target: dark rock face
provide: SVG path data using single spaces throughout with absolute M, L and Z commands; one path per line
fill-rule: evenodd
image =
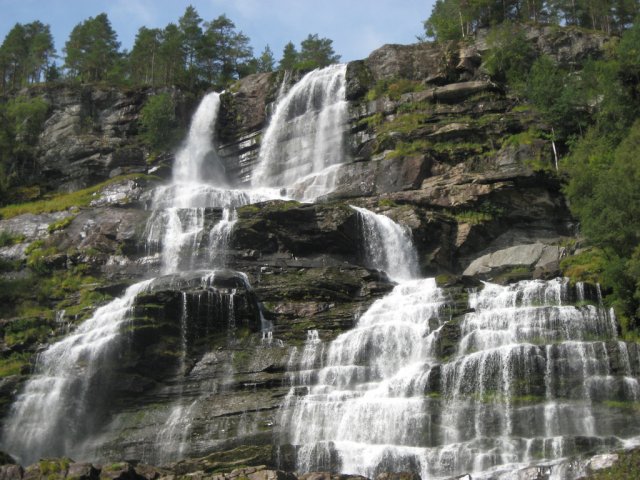
M 453 303 L 451 319 L 443 328 L 437 349 L 442 359 L 457 352 L 461 317 L 467 308 L 465 288 L 481 279 L 511 281 L 513 270 L 541 278 L 557 273 L 562 239 L 573 234 L 573 224 L 554 172 L 552 147 L 544 135 L 528 135 L 549 130 L 534 113 L 514 109 L 518 102 L 482 76 L 482 38 L 475 46 L 447 44 L 387 45 L 346 68 L 349 109 L 348 162 L 339 173 L 336 190 L 316 204 L 274 201 L 242 207 L 224 257 L 228 270 L 157 278 L 152 289 L 139 296 L 130 315 L 122 351 L 100 404 L 101 420 L 87 445 L 86 459 L 117 460 L 133 458 L 162 465 L 183 458 L 203 457 L 172 464 L 169 473 L 132 463 L 101 470 L 89 464 L 69 463 L 59 478 L 151 478 L 188 474 L 198 478 L 292 479 L 290 474 L 245 465 L 288 465 L 292 452 L 273 448 L 279 427 L 278 411 L 288 390 L 287 369 L 292 348 L 302 348 L 310 329 L 326 342 L 353 326 L 355 317 L 393 287 L 385 273 L 365 268 L 360 227 L 351 203 L 383 214 L 411 228 L 423 275 L 449 275 L 445 284 Z M 133 281 L 158 274 L 160 257 L 147 243 L 146 227 L 153 190 L 157 178 L 122 180 L 102 189 L 85 209 L 25 215 L 0 221 L 0 229 L 21 236 L 19 243 L 0 248 L 0 258 L 21 264 L 18 270 L 0 273 L 5 279 L 27 274 L 25 266 L 34 256 L 26 248 L 40 240 L 43 265 L 55 272 L 78 271 L 95 283 L 47 300 L 52 311 L 73 310 L 73 321 L 80 321 L 107 298 L 84 305 L 81 295 L 118 295 Z M 146 153 L 137 141 L 139 110 L 148 92 L 85 87 L 54 89 L 46 93 L 53 108 L 40 141 L 39 178 L 50 190 L 74 190 L 125 173 L 153 173 L 146 163 Z M 270 73 L 245 77 L 223 97 L 216 134 L 220 153 L 232 184 L 248 185 L 258 154 L 261 138 L 280 88 L 297 80 Z M 552 33 L 542 29 L 535 37 L 541 51 L 554 53 L 563 62 L 580 62 L 599 51 L 605 40 L 595 36 Z M 30 368 L 21 374 L 0 381 L 3 408 L 9 405 Z M 44 478 L 42 467 L 21 471 L 21 467 L 3 465 L 0 478 Z M 34 353 L 42 347 L 36 340 L 1 351 L 2 359 L 23 351 Z M 65 333 L 65 325 L 49 322 L 48 342 Z M 305 480 L 357 478 L 320 473 L 304 475 Z M 221 219 L 220 208 L 202 212 L 210 224 Z M 410 91 L 394 92 L 392 85 L 400 79 L 411 83 Z M 380 480 L 413 479 L 411 474 L 383 474 Z M 263 322 L 273 324 L 272 335 L 263 337 Z M 430 386 L 439 385 L 439 370 L 433 369 Z M 375 94 L 374 88 L 385 81 L 392 86 Z M 50 229 L 51 224 L 68 219 L 62 228 Z M 184 111 L 188 102 L 176 92 Z M 8 323 L 26 320 L 20 313 Z M 168 152 L 161 164 L 172 161 Z

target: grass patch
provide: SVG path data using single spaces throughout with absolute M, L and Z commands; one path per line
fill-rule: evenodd
M 383 208 L 391 208 L 400 206 L 393 200 L 388 198 L 383 198 L 378 200 L 378 207 Z
M 9 357 L 0 359 L 0 379 L 9 376 L 22 374 L 21 373 L 25 367 L 25 366 L 29 365 L 30 355 L 31 354 L 24 352 L 20 353 L 12 353 Z
M 400 96 L 406 93 L 422 91 L 425 87 L 423 82 L 405 79 L 386 79 L 384 80 L 379 80 L 367 93 L 365 98 L 369 101 L 373 101 L 386 95 L 392 100 L 398 100 Z
M 48 225 L 48 232 L 51 233 L 62 230 L 69 226 L 76 217 L 78 215 L 74 214 L 63 218 Z
M 489 213 L 477 211 L 465 210 L 453 214 L 453 218 L 459 223 L 466 223 L 474 225 L 485 223 L 492 221 L 495 218 Z
M 123 176 L 115 177 L 106 181 L 88 188 L 69 193 L 60 194 L 37 201 L 7 206 L 0 208 L 0 217 L 6 219 L 27 213 L 36 214 L 48 213 L 67 210 L 73 207 L 81 207 L 88 206 L 91 201 L 95 199 L 95 194 L 107 186 L 125 180 L 149 177 L 144 174 L 132 174 Z
M 10 347 L 15 345 L 22 344 L 28 345 L 44 341 L 52 330 L 52 327 L 46 319 L 39 317 L 29 317 L 15 320 L 11 322 L 5 327 L 4 340 L 5 344 Z
M 543 133 L 536 129 L 530 128 L 529 130 L 516 134 L 505 137 L 502 142 L 503 146 L 513 146 L 528 145 L 532 145 L 535 141 L 543 138 Z
M 21 243 L 25 240 L 25 236 L 14 234 L 13 232 L 2 230 L 0 233 L 0 247 L 5 247 L 10 246 Z
M 425 140 L 417 140 L 412 142 L 405 142 L 401 141 L 396 144 L 396 148 L 389 153 L 387 157 L 392 159 L 397 158 L 405 157 L 421 153 L 425 151 L 430 148 L 430 143 Z

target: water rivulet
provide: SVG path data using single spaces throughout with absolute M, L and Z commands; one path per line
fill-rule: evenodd
M 600 305 L 596 291 L 585 294 L 585 286 L 570 287 L 566 280 L 524 281 L 508 286 L 489 284 L 468 294 L 468 314 L 451 316 L 453 300 L 431 279 L 404 279 L 385 297 L 375 302 L 360 318 L 355 327 L 324 346 L 315 332 L 310 332 L 304 351 L 291 357 L 289 377 L 292 387 L 280 413 L 283 424 L 281 443 L 295 446 L 296 467 L 302 471 L 331 470 L 372 476 L 385 471 L 414 471 L 426 478 L 446 477 L 466 472 L 511 471 L 519 466 L 630 443 L 640 432 L 640 421 L 628 415 L 639 396 L 640 352 L 636 345 L 617 340 L 615 320 Z M 410 271 L 410 265 L 397 266 L 399 261 L 415 258 L 405 253 L 411 246 L 392 247 L 383 243 L 409 237 L 390 233 L 390 220 L 359 208 L 366 241 L 376 238 L 384 244 L 365 246 L 376 266 L 402 272 Z M 396 253 L 390 262 L 379 252 Z M 458 347 L 449 354 L 451 344 Z

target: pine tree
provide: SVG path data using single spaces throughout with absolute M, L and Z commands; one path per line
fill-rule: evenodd
M 282 57 L 279 63 L 279 69 L 284 70 L 293 70 L 299 62 L 299 55 L 295 46 L 292 42 L 288 42 L 284 48 Z
M 306 39 L 301 42 L 301 50 L 299 56 L 299 63 L 298 68 L 304 69 L 321 68 L 340 61 L 340 56 L 335 53 L 332 45 L 333 41 L 328 38 L 319 38 L 318 34 L 309 34 Z
M 182 47 L 184 52 L 186 79 L 188 87 L 192 88 L 195 84 L 199 75 L 197 62 L 198 52 L 202 47 L 203 37 L 203 33 L 201 25 L 202 19 L 191 4 L 186 8 L 185 12 L 178 22 L 179 30 L 182 36 Z
M 160 75 L 159 62 L 160 50 L 162 43 L 162 31 L 159 29 L 149 29 L 145 27 L 141 27 L 137 33 L 134 45 L 129 57 L 129 73 L 132 81 L 137 84 L 157 85 L 160 84 Z
M 117 40 L 117 36 L 110 23 L 106 14 L 102 13 L 75 26 L 64 48 L 65 55 L 65 66 L 72 77 L 76 77 L 83 81 L 98 81 L 105 80 L 109 71 L 115 66 L 120 57 L 118 49 L 120 45 Z
M 266 45 L 260 56 L 257 60 L 257 72 L 270 72 L 274 70 L 275 63 L 275 59 L 269 45 Z

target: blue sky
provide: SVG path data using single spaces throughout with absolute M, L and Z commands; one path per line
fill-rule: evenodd
M 237 28 L 249 36 L 256 56 L 268 43 L 278 60 L 285 44 L 292 40 L 297 46 L 310 32 L 332 39 L 335 51 L 346 61 L 364 58 L 374 49 L 386 43 L 414 43 L 417 35 L 422 34 L 422 21 L 429 16 L 434 0 L 195 0 L 191 1 L 165 0 L 0 0 L 0 40 L 4 37 L 16 22 L 24 23 L 39 20 L 50 25 L 59 55 L 71 31 L 77 23 L 103 12 L 107 14 L 123 48 L 130 49 L 140 26 L 163 27 L 170 22 L 176 22 L 189 4 L 193 5 L 204 20 L 211 20 L 224 13 L 235 22 Z

